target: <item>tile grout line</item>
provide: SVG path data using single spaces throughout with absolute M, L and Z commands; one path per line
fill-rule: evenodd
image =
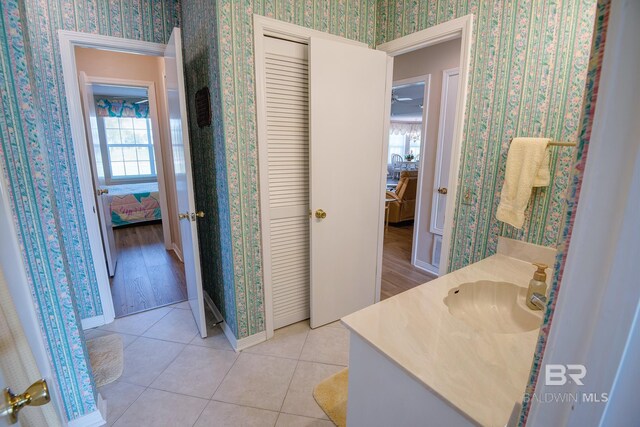
M 107 425 L 114 426 L 118 420 L 124 416 L 125 414 L 142 395 L 146 390 L 147 388 L 142 386 L 136 385 L 145 389 L 132 401 L 120 415 L 119 415 L 110 425 L 108 420 L 105 420 Z M 107 407 L 107 419 L 108 417 L 108 405 Z M 116 382 L 120 382 L 117 379 Z M 127 383 L 125 384 L 130 384 L 131 386 L 131 383 Z
M 240 357 L 241 352 L 235 354 L 237 354 L 237 355 L 233 363 L 227 371 L 218 385 L 209 399 L 209 401 L 212 401 L 215 395 L 226 379 L 229 373 L 233 368 L 237 362 Z
M 204 398 L 153 387 L 153 383 L 184 353 L 188 346 L 192 346 L 196 348 L 208 348 L 212 350 L 225 351 L 234 351 L 229 349 L 218 348 L 195 344 L 191 344 L 197 335 L 188 343 L 184 343 L 162 339 L 147 337 L 143 335 L 125 334 L 136 338 L 129 344 L 131 345 L 140 338 L 152 339 L 165 342 L 182 345 L 183 347 L 177 355 L 168 363 L 164 369 L 153 378 L 147 386 L 119 380 L 117 381 L 143 388 L 139 396 L 128 405 L 121 415 L 112 422 L 116 423 L 146 391 L 155 390 L 170 394 L 204 400 L 207 402 L 192 425 L 196 424 L 202 419 L 202 415 L 209 404 L 208 402 L 219 402 L 225 404 L 254 409 L 272 412 L 277 414 L 275 425 L 280 420 L 282 414 L 306 418 L 310 420 L 316 420 L 327 421 L 327 419 L 317 418 L 311 416 L 295 414 L 291 414 L 283 411 L 284 404 L 290 393 L 291 386 L 294 378 L 300 366 L 300 362 L 315 363 L 322 365 L 344 368 L 345 365 L 307 360 L 301 359 L 305 347 L 312 329 L 308 328 L 303 343 L 296 359 L 287 356 L 253 353 L 246 351 L 246 353 L 255 356 L 264 356 L 287 360 L 295 360 L 296 362 L 293 373 L 289 381 L 285 395 L 280 406 L 279 410 L 275 411 L 263 408 L 259 408 L 252 406 L 218 400 L 215 399 L 215 395 L 227 378 L 229 374 L 235 366 L 243 351 L 238 352 L 237 356 L 209 398 Z M 166 314 L 162 316 L 141 334 L 146 333 L 161 320 L 167 316 L 173 310 L 182 310 L 175 307 L 171 307 Z M 114 331 L 108 331 L 106 332 L 121 333 Z
M 208 406 L 209 405 L 209 401 L 205 399 L 202 399 L 206 401 L 206 402 L 202 409 L 198 415 L 198 416 L 191 425 L 192 427 L 196 425 L 200 419 L 202 415 Z
M 184 346 L 172 360 L 167 364 L 163 370 L 152 379 L 147 387 L 148 388 L 152 385 L 155 380 L 159 378 L 178 358 L 184 351 L 185 350 L 187 345 L 186 344 L 178 343 Z M 151 338 L 146 338 L 149 339 Z
M 296 363 L 295 367 L 285 393 L 285 395 L 280 406 L 280 408 L 277 412 L 282 413 L 282 409 L 286 400 L 286 399 L 289 394 L 290 388 L 294 378 L 299 365 L 299 359 Z
M 310 331 L 312 329 L 308 329 L 306 334 L 304 342 L 301 348 L 300 352 L 296 361 L 296 365 L 286 390 L 285 395 L 281 404 L 278 412 L 278 416 L 276 420 L 276 426 L 278 422 L 282 413 L 282 409 L 290 390 L 291 386 L 299 365 L 300 359 L 306 345 Z

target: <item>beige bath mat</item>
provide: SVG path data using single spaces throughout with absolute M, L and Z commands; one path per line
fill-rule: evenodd
M 111 383 L 120 377 L 123 371 L 123 343 L 121 337 L 115 334 L 112 334 L 92 339 L 87 341 L 87 347 L 96 385 L 98 387 Z
M 314 389 L 313 394 L 316 401 L 333 422 L 339 427 L 346 427 L 347 398 L 348 392 L 348 368 L 346 368 L 319 383 Z

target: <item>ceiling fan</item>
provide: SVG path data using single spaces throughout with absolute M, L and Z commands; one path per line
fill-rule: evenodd
M 396 92 L 392 90 L 392 104 L 396 103 L 397 102 L 401 102 L 412 101 L 413 99 L 414 98 L 402 97 L 398 97 L 397 93 Z

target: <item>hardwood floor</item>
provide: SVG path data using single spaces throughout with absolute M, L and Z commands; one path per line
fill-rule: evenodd
M 166 251 L 163 243 L 162 224 L 156 223 L 114 229 L 118 257 L 115 275 L 110 280 L 116 318 L 158 307 L 183 301 L 187 299 L 186 286 L 183 264 L 172 251 Z
M 389 225 L 384 237 L 381 299 L 383 300 L 434 279 L 436 277 L 411 265 L 411 255 L 413 232 L 413 224 L 406 224 L 404 225 Z

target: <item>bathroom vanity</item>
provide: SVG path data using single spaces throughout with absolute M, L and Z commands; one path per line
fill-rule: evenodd
M 543 313 L 526 307 L 525 298 L 528 284 L 535 269 L 530 262 L 542 262 L 553 265 L 556 250 L 500 237 L 497 254 L 352 314 L 342 319 L 350 331 L 349 389 L 347 423 L 353 426 L 397 426 L 400 419 L 405 426 L 505 426 L 516 403 L 521 402 L 528 378 Z

